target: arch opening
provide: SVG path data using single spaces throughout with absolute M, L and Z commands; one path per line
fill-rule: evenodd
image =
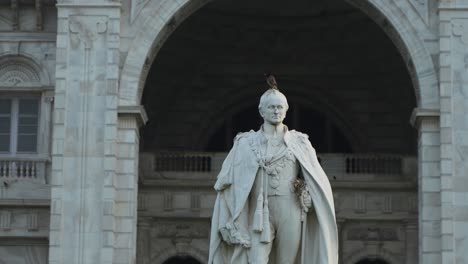
M 414 168 L 417 135 L 407 122 L 414 107 L 425 104 L 418 94 L 420 84 L 416 59 L 410 61 L 417 66 L 407 68 L 408 62 L 396 45 L 367 14 L 343 1 L 319 1 L 319 6 L 278 11 L 278 1 L 269 1 L 269 5 L 252 6 L 252 1 L 231 3 L 222 0 L 209 3 L 185 19 L 182 13 L 205 1 L 192 1 L 180 10 L 167 33 L 168 39 L 156 41 L 148 55 L 140 76 L 145 76 L 145 87 L 141 100 L 151 120 L 143 130 L 140 148 L 154 165 L 144 167 L 141 178 L 157 179 L 159 185 L 140 184 L 140 191 L 164 201 L 152 219 L 168 216 L 178 218 L 185 214 L 187 218 L 209 222 L 210 208 L 208 194 L 211 190 L 210 181 L 216 177 L 216 169 L 237 132 L 258 128 L 259 123 L 256 105 L 266 86 L 262 76 L 267 70 L 276 73 L 280 88 L 297 106 L 291 106 L 286 125 L 304 132 L 304 127 L 294 125 L 294 114 L 302 123 L 317 113 L 323 114 L 342 139 L 341 148 L 330 151 L 334 154 L 323 159 L 334 168 L 344 164 L 344 175 L 331 174 L 330 179 L 361 183 L 373 181 L 377 184 L 387 181 L 417 180 L 415 171 L 402 171 L 409 161 Z M 208 237 L 188 232 L 206 244 L 200 251 L 207 255 Z M 168 158 L 159 160 L 150 155 L 161 151 L 169 153 Z M 133 99 L 121 97 L 121 103 L 126 104 L 140 96 L 136 95 Z M 385 168 L 388 164 L 399 167 L 388 172 Z M 346 191 L 337 195 L 348 200 Z M 159 169 L 158 162 L 170 161 Z M 416 196 L 411 188 L 406 196 Z M 349 159 L 346 152 L 357 154 Z M 305 13 L 295 16 L 297 9 Z M 179 189 L 170 184 L 177 182 Z M 364 164 L 364 169 L 355 164 Z M 311 127 L 312 134 L 317 127 Z M 322 141 L 321 136 L 313 138 Z M 412 56 L 410 51 L 404 56 Z

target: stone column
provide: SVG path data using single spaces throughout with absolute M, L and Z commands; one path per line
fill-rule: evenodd
M 442 214 L 441 224 L 442 258 L 441 263 L 468 263 L 468 201 L 467 197 L 468 189 L 468 69 L 468 0 L 442 0 L 439 7 L 440 31 L 440 77 L 441 115 L 440 119 L 441 125 L 441 192 Z
M 58 15 L 57 24 L 56 85 L 54 107 L 54 121 L 52 155 L 51 213 L 49 263 L 61 264 L 65 263 L 76 264 L 114 263 L 118 256 L 121 237 L 119 233 L 121 208 L 118 203 L 118 194 L 116 177 L 117 159 L 116 153 L 117 141 L 117 114 L 119 63 L 120 18 L 120 1 L 98 1 L 85 2 L 61 1 L 57 4 Z
M 441 264 L 441 240 L 440 236 L 441 214 L 441 203 L 440 156 L 440 135 L 439 112 L 435 110 L 419 109 L 414 109 L 411 121 L 414 126 L 418 128 L 418 190 L 419 218 L 418 222 L 419 228 L 419 259 L 421 263 L 430 264 Z

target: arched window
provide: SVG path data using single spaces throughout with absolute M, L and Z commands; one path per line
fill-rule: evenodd
M 7 157 L 30 157 L 40 155 L 46 155 L 48 146 L 47 140 L 49 131 L 51 106 L 50 104 L 45 104 L 46 100 L 40 100 L 44 97 L 48 97 L 50 102 L 52 97 L 53 87 L 50 86 L 49 78 L 45 68 L 37 63 L 32 59 L 28 57 L 19 55 L 8 55 L 0 57 L 0 156 Z
M 188 256 L 176 256 L 172 257 L 163 262 L 163 264 L 201 264 L 199 261 L 192 257 Z

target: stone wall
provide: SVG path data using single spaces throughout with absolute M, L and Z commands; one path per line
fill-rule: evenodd
M 53 92 L 55 80 L 56 41 L 57 13 L 53 1 L 40 1 L 38 6 L 31 2 L 8 1 L 0 3 L 0 78 L 0 98 L 17 97 L 34 97 L 39 99 L 38 141 L 37 152 L 18 155 L 9 153 L 0 153 L 0 263 L 37 264 L 48 263 L 50 212 L 50 144 L 52 120 Z M 32 170 L 27 173 L 6 171 L 7 167 L 14 168 L 27 168 Z

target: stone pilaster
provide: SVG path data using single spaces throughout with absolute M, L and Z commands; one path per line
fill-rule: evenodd
M 421 263 L 434 264 L 441 264 L 441 239 L 440 235 L 441 217 L 441 200 L 440 137 L 439 111 L 424 109 L 414 109 L 411 120 L 414 126 L 418 128 L 418 181 L 419 227 L 419 259 Z
M 346 219 L 342 218 L 337 218 L 338 236 L 339 248 L 339 256 L 338 263 L 341 264 L 346 262 L 343 259 L 343 248 L 344 242 L 343 244 L 344 239 L 343 230 L 346 223 Z
M 138 227 L 138 240 L 137 247 L 138 245 L 137 254 L 137 263 L 140 264 L 150 264 L 151 250 L 151 220 L 147 219 L 139 219 L 137 229 Z
M 117 136 L 117 161 L 115 187 L 116 193 L 115 208 L 114 208 L 116 224 L 115 227 L 115 250 L 113 263 L 125 264 L 132 263 L 136 263 L 137 216 L 138 202 L 137 196 L 138 192 L 138 174 L 139 140 L 139 128 L 146 120 L 146 115 L 142 107 L 130 107 L 119 107 L 118 127 Z
M 120 3 L 99 1 L 87 2 L 63 2 L 57 4 L 58 15 L 57 24 L 56 94 L 54 104 L 54 120 L 52 153 L 51 212 L 49 263 L 84 263 L 114 263 L 120 238 L 117 231 L 119 227 L 116 181 L 117 158 L 116 154 L 117 140 L 117 102 L 119 67 Z
M 415 221 L 410 220 L 405 222 L 405 250 L 406 248 L 405 256 L 406 260 L 405 261 L 406 264 L 418 263 L 418 226 L 416 221 Z
M 441 263 L 468 263 L 468 257 L 468 201 L 467 197 L 468 191 L 468 120 L 467 116 L 468 106 L 468 1 L 463 0 L 440 1 L 439 11 L 440 27 L 440 63 L 441 129 L 441 202 L 442 206 L 441 217 L 441 236 L 442 258 Z

